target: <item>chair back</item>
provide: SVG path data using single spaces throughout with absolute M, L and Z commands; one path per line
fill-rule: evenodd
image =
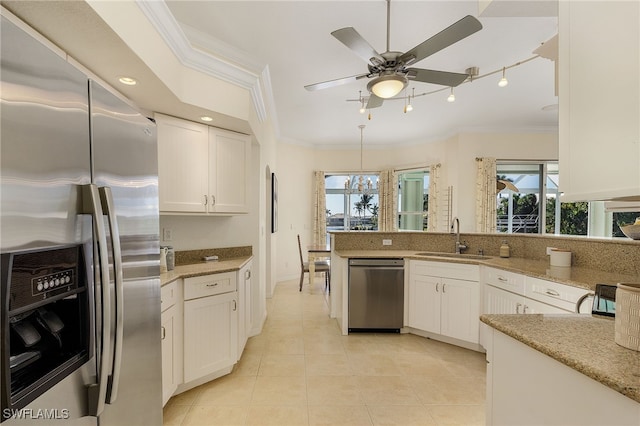
M 297 236 L 297 238 L 299 251 L 300 263 L 301 266 L 304 267 L 304 263 L 302 251 L 300 237 L 299 233 Z

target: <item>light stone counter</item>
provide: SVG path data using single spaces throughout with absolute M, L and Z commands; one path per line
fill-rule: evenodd
M 640 403 L 640 353 L 617 345 L 614 340 L 614 319 L 596 316 L 573 314 L 530 314 L 528 315 L 482 315 L 480 318 L 482 322 L 577 371 Z
M 242 256 L 244 257 L 233 258 L 225 260 L 205 262 L 176 266 L 173 270 L 160 274 L 161 286 L 168 284 L 178 279 L 205 275 L 226 272 L 237 271 L 243 267 L 248 261 L 252 259 L 252 256 Z

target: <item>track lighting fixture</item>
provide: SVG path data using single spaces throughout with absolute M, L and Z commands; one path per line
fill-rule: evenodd
M 505 75 L 506 71 L 506 67 L 503 67 L 502 72 L 502 78 L 499 80 L 498 85 L 500 87 L 504 87 L 508 85 L 508 80 L 507 80 Z
M 450 103 L 455 101 L 454 89 L 452 86 L 450 89 L 450 93 L 448 97 L 447 96 L 447 101 Z

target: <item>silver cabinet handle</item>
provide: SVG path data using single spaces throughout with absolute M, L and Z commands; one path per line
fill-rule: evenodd
M 208 203 L 208 196 L 206 195 L 204 195 L 204 205 L 206 206 Z
M 245 273 L 245 279 L 247 280 L 251 278 L 251 270 L 246 270 Z
M 161 329 L 161 340 L 165 340 L 166 336 L 166 330 L 164 326 L 162 326 Z
M 96 291 L 96 320 L 98 320 L 98 313 L 101 313 L 100 319 L 101 323 L 101 336 L 95 336 L 101 341 L 101 349 L 97 354 L 98 370 L 97 383 L 90 385 L 88 389 L 89 403 L 89 415 L 98 416 L 103 412 L 106 399 L 109 371 L 110 366 L 108 362 L 111 351 L 110 331 L 111 327 L 111 310 L 109 264 L 106 231 L 103 218 L 103 210 L 100 200 L 99 188 L 93 184 L 82 185 L 82 208 L 78 213 L 85 214 L 91 214 L 95 239 L 94 248 L 97 243 L 97 254 L 99 262 L 99 282 L 93 283 L 97 290 L 99 285 L 100 292 Z
M 555 296 L 560 296 L 560 293 L 552 289 L 546 289 L 545 293 L 548 295 Z
M 507 282 L 508 280 L 508 279 L 501 276 L 498 276 L 498 280 L 502 282 Z
M 218 286 L 218 284 L 220 283 L 216 282 L 212 284 L 206 284 L 206 287 L 214 287 Z
M 115 332 L 113 354 L 113 364 L 111 373 L 109 391 L 107 397 L 107 403 L 111 404 L 115 402 L 117 397 L 122 361 L 123 339 L 123 320 L 124 300 L 123 277 L 122 257 L 119 232 L 112 192 L 110 187 L 101 187 L 99 191 L 104 214 L 107 216 L 110 231 L 114 274 L 115 300 L 115 313 L 116 317 L 115 322 Z
M 516 306 L 516 314 L 517 314 L 521 313 L 519 312 L 520 308 L 523 305 L 519 303 L 517 303 Z
M 528 308 L 528 307 L 527 305 L 523 305 L 523 314 L 526 314 L 526 312 Z
M 236 311 L 237 309 L 237 302 L 235 299 L 233 300 L 234 304 L 233 311 Z
M 214 195 L 211 195 L 211 204 L 213 207 L 216 203 L 216 199 Z
M 436 292 L 439 292 L 439 283 L 436 283 Z
M 445 293 L 446 285 L 446 283 L 443 283 L 442 289 L 442 293 Z

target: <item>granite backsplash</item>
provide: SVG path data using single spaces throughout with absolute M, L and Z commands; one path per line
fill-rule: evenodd
M 640 242 L 628 239 L 600 239 L 583 237 L 551 236 L 532 234 L 482 234 L 460 233 L 460 240 L 465 242 L 468 247 L 465 253 L 476 254 L 480 251 L 487 256 L 499 256 L 499 248 L 504 240 L 510 247 L 511 257 L 516 257 L 535 260 L 547 260 L 546 248 L 551 247 L 570 250 L 572 254 L 572 266 L 585 267 L 605 271 L 640 276 Z M 405 250 L 447 252 L 455 252 L 455 235 L 447 233 L 423 232 L 359 232 L 334 232 L 334 250 Z M 391 246 L 381 244 L 383 239 L 393 240 Z

